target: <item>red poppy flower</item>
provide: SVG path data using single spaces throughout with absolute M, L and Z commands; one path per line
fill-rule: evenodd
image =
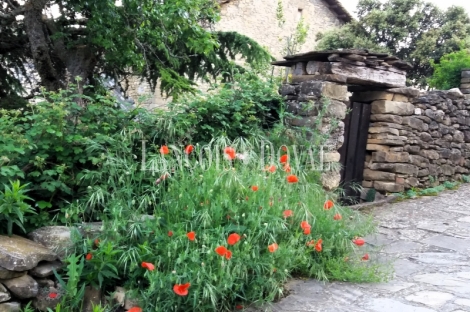
M 94 256 L 90 253 L 89 252 L 86 256 L 86 260 L 88 260 L 88 261 L 92 259 L 93 257 Z
M 273 253 L 278 250 L 278 244 L 276 243 L 274 243 L 268 246 L 268 248 L 269 252 Z
M 292 217 L 293 215 L 293 211 L 291 210 L 285 210 L 283 213 L 284 218 Z
M 269 165 L 271 166 L 267 166 L 266 165 L 265 170 L 270 172 L 273 173 L 275 172 L 277 168 L 276 167 L 275 165 Z
M 229 245 L 235 245 L 240 239 L 240 235 L 236 233 L 233 233 L 229 235 L 227 241 Z
M 331 200 L 327 200 L 324 204 L 324 209 L 326 210 L 330 210 L 334 205 L 334 204 Z
M 184 296 L 188 295 L 188 288 L 190 287 L 190 283 L 185 283 L 187 284 L 175 284 L 173 288 L 173 290 L 176 294 L 180 296 Z
M 308 235 L 311 234 L 311 227 L 310 226 L 303 229 L 303 231 L 304 235 Z
M 230 250 L 227 250 L 226 254 L 225 252 L 225 258 L 228 260 L 230 260 L 232 256 L 232 252 Z
M 173 236 L 173 232 L 172 231 L 168 231 L 168 236 L 171 237 Z
M 94 242 L 95 246 L 98 246 L 100 242 L 100 240 L 99 239 L 95 239 Z
M 236 158 L 236 154 L 235 149 L 234 149 L 231 147 L 226 147 L 224 150 L 224 152 L 226 156 L 229 160 L 232 160 Z
M 290 173 L 291 171 L 291 166 L 289 164 L 285 164 L 283 168 L 283 169 L 286 173 Z
M 160 152 L 162 155 L 166 155 L 169 154 L 170 150 L 169 149 L 166 145 L 164 145 L 160 148 Z
M 302 230 L 303 229 L 311 227 L 308 222 L 309 221 L 302 221 L 300 227 L 301 225 Z
M 366 253 L 362 258 L 363 261 L 368 261 L 369 259 L 369 254 Z
M 258 186 L 253 186 L 251 187 L 252 191 L 256 192 L 257 190 L 258 192 L 259 187 L 258 189 Z
M 58 294 L 54 292 L 52 292 L 48 294 L 48 297 L 51 299 L 56 299 L 58 296 Z
M 227 254 L 228 249 L 224 246 L 220 246 L 215 249 L 216 253 L 220 256 L 225 256 L 226 252 Z
M 287 175 L 287 179 L 286 177 L 288 183 L 297 183 L 299 181 L 297 176 L 295 175 L 289 175 L 288 177 Z
M 142 312 L 142 309 L 139 307 L 133 307 L 126 312 Z
M 192 231 L 186 234 L 186 235 L 190 241 L 194 241 L 195 239 L 196 234 L 194 233 L 196 232 Z
M 358 246 L 363 246 L 365 244 L 365 240 L 361 238 L 356 238 L 358 239 L 353 239 L 353 243 L 357 245 Z
M 152 263 L 145 262 L 141 262 L 143 263 L 141 264 L 142 268 L 144 268 L 150 271 L 152 271 L 156 268 L 155 267 Z
M 192 145 L 187 145 L 184 152 L 188 155 L 194 150 L 194 146 Z
M 315 245 L 315 249 L 317 252 L 321 252 L 322 250 L 322 239 L 319 239 Z
M 341 214 L 337 213 L 338 214 L 335 214 L 333 218 L 335 219 L 333 220 L 341 220 L 342 218 Z
M 243 305 L 237 305 L 236 304 L 235 309 L 240 310 L 242 310 L 244 308 Z
M 316 246 L 315 245 L 315 240 L 312 240 L 306 243 L 307 248 L 308 247 Z
M 283 164 L 287 163 L 288 159 L 288 155 L 282 155 L 280 158 L 280 163 Z

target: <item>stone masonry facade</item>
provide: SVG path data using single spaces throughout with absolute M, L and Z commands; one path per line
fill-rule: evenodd
M 326 31 L 340 26 L 351 17 L 347 14 L 339 18 L 338 13 L 331 8 L 336 7 L 323 0 L 282 0 L 283 12 L 285 23 L 283 27 L 279 27 L 276 12 L 278 0 L 227 0 L 221 1 L 221 19 L 215 26 L 215 31 L 235 31 L 253 39 L 270 52 L 274 57 L 278 58 L 282 56 L 286 43 L 286 38 L 294 33 L 298 23 L 302 17 L 309 28 L 307 42 L 299 49 L 302 51 L 314 48 L 317 33 Z M 162 96 L 157 85 L 156 92 L 151 96 L 151 90 L 147 83 L 140 81 L 140 77 L 129 78 L 128 95 L 137 102 L 138 98 L 144 95 L 150 95 L 142 104 L 150 109 L 157 108 L 165 108 L 170 100 Z

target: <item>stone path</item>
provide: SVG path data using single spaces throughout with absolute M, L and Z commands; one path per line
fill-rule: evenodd
M 382 247 L 380 253 L 370 253 L 372 261 L 392 260 L 395 272 L 392 281 L 384 284 L 358 284 L 334 282 L 326 283 L 312 280 L 308 281 L 293 280 L 288 286 L 292 294 L 277 303 L 257 311 L 290 312 L 310 311 L 321 312 L 448 312 L 457 312 L 470 311 L 470 185 L 462 185 L 459 190 L 445 192 L 436 197 L 422 198 L 375 208 L 373 213 L 380 226 L 377 234 L 367 238 L 368 248 Z

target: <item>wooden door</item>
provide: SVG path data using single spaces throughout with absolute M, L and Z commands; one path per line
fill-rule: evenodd
M 342 171 L 341 176 L 342 186 L 344 190 L 344 195 L 342 200 L 343 204 L 348 205 L 358 203 L 360 198 L 360 191 L 357 187 L 362 185 L 364 167 L 366 156 L 366 148 L 368 137 L 368 133 L 370 120 L 371 108 L 370 104 L 354 102 L 350 104 L 350 111 L 345 120 L 345 142 L 339 151 L 341 155 L 341 159 Z

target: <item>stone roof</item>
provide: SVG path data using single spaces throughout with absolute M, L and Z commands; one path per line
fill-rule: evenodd
M 347 23 L 353 20 L 353 18 L 351 14 L 343 7 L 339 0 L 322 0 L 326 5 L 337 17 L 339 19 L 345 23 Z M 216 0 L 221 4 L 225 4 L 230 2 L 234 0 Z

